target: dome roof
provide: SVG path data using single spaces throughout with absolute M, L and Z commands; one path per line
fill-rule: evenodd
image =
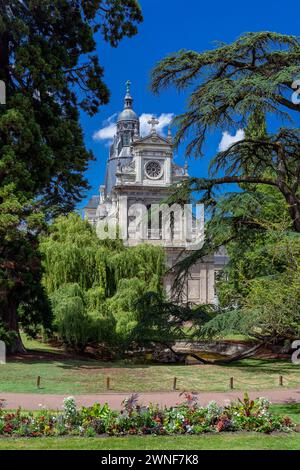
M 133 120 L 138 120 L 138 117 L 136 113 L 130 108 L 126 108 L 119 114 L 118 119 L 118 121 Z

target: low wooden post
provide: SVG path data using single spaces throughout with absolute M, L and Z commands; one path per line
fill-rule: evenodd
M 37 378 L 37 388 L 40 388 L 41 377 L 39 375 Z
M 110 390 L 110 377 L 107 377 L 106 380 L 106 386 L 107 390 Z
M 283 377 L 281 374 L 279 377 L 279 386 L 283 386 Z
M 232 377 L 230 377 L 230 389 L 234 389 L 234 378 Z
M 177 379 L 178 378 L 174 377 L 173 382 L 173 390 L 175 391 L 177 388 Z

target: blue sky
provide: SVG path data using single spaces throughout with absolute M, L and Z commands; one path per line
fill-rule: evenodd
M 149 91 L 150 74 L 151 70 L 157 62 L 168 54 L 183 48 L 201 51 L 214 47 L 214 41 L 231 42 L 244 32 L 266 30 L 299 35 L 299 19 L 296 3 L 273 0 L 253 0 L 247 3 L 235 0 L 220 1 L 182 0 L 140 0 L 145 21 L 140 25 L 138 34 L 130 39 L 123 39 L 116 49 L 111 48 L 98 37 L 98 52 L 101 64 L 105 67 L 105 81 L 111 92 L 110 103 L 100 109 L 98 114 L 92 118 L 82 113 L 81 119 L 87 148 L 92 149 L 97 161 L 91 162 L 86 175 L 92 188 L 79 207 L 83 207 L 90 196 L 98 193 L 99 185 L 104 182 L 105 164 L 108 154 L 107 140 L 96 141 L 93 137 L 94 133 L 105 127 L 107 118 L 122 110 L 126 79 L 132 82 L 131 88 L 134 101 L 134 109 L 139 115 L 146 113 L 160 115 L 166 113 L 181 114 L 185 108 L 186 95 L 178 93 L 174 90 L 168 90 L 156 97 Z M 210 158 L 215 154 L 222 136 L 221 130 L 208 138 L 204 158 L 189 160 L 189 174 L 197 176 L 205 176 Z M 183 163 L 183 149 L 181 147 L 174 159 L 179 163 Z

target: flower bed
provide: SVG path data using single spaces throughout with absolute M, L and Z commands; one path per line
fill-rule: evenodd
M 243 400 L 234 401 L 223 407 L 212 401 L 205 407 L 198 406 L 197 395 L 184 393 L 185 401 L 174 407 L 161 409 L 156 405 L 140 406 L 138 402 L 138 396 L 134 394 L 123 402 L 123 409 L 119 412 L 111 410 L 107 404 L 101 405 L 97 402 L 91 407 L 84 407 L 77 409 L 74 397 L 65 398 L 61 413 L 42 409 L 35 413 L 24 411 L 20 409 L 13 413 L 5 411 L 3 405 L 0 410 L 0 435 L 5 436 L 27 437 L 74 435 L 89 437 L 106 434 L 112 436 L 131 435 L 161 435 L 200 434 L 210 432 L 254 431 L 268 433 L 275 431 L 288 432 L 293 430 L 294 424 L 290 418 L 272 414 L 269 408 L 270 404 L 268 400 L 262 397 L 252 401 L 246 393 Z

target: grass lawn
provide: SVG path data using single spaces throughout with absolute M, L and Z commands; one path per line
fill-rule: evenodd
M 111 390 L 123 392 L 163 391 L 172 390 L 173 378 L 177 376 L 177 389 L 182 390 L 205 391 L 225 391 L 229 389 L 229 378 L 234 376 L 234 388 L 241 390 L 256 390 L 278 387 L 279 375 L 284 376 L 284 387 L 297 387 L 300 383 L 300 365 L 294 365 L 288 360 L 273 360 L 249 359 L 226 365 L 163 365 L 147 363 L 135 364 L 124 361 L 114 362 L 104 362 L 93 360 L 80 360 L 66 357 L 60 349 L 40 342 L 23 338 L 27 348 L 35 352 L 26 358 L 10 360 L 7 364 L 0 366 L 0 398 L 2 392 L 75 394 L 98 393 L 106 391 L 106 377 L 110 377 Z M 36 382 L 37 376 L 41 376 L 41 388 L 37 389 Z M 45 352 L 51 354 L 48 358 Z
M 200 436 L 148 437 L 141 436 L 141 437 L 134 436 L 115 438 L 56 438 L 0 439 L 0 450 L 93 450 L 203 450 L 300 450 L 300 434 L 296 433 L 290 436 L 286 436 L 281 434 L 269 436 L 250 433 L 248 434 L 204 435 Z
M 274 388 L 278 387 L 279 375 L 284 376 L 284 387 L 297 387 L 300 383 L 300 365 L 293 365 L 289 360 L 260 360 L 248 359 L 228 365 L 160 365 L 148 363 L 135 364 L 124 361 L 114 362 L 104 362 L 93 360 L 76 360 L 62 355 L 62 350 L 32 341 L 26 344 L 27 347 L 35 347 L 35 353 L 50 352 L 51 357 L 44 356 L 40 357 L 31 355 L 27 358 L 11 360 L 6 364 L 0 366 L 0 398 L 2 392 L 72 394 L 100 393 L 106 391 L 106 377 L 110 377 L 111 390 L 120 392 L 165 391 L 172 389 L 173 378 L 177 376 L 177 389 L 182 390 L 205 391 L 228 391 L 230 377 L 234 377 L 234 388 L 241 390 L 254 390 Z M 36 383 L 37 376 L 41 376 L 41 388 L 37 390 Z
M 44 352 L 48 353 L 61 355 L 63 351 L 58 347 L 56 347 L 45 342 L 39 341 L 35 339 L 29 338 L 23 333 L 21 333 L 21 335 L 22 341 L 26 349 L 26 350 L 38 352 L 42 353 Z
M 42 449 L 46 450 L 57 449 L 72 449 L 77 450 L 81 449 L 108 450 L 207 450 L 256 450 L 300 450 L 300 433 L 280 434 L 267 435 L 256 433 L 222 433 L 214 435 L 210 434 L 198 436 L 168 436 L 164 437 L 154 436 L 136 436 L 101 438 L 28 438 L 17 439 L 11 438 L 0 438 L 0 450 Z M 300 404 L 292 404 L 290 405 L 273 405 L 272 408 L 276 413 L 287 414 L 292 417 L 295 422 L 300 424 Z

